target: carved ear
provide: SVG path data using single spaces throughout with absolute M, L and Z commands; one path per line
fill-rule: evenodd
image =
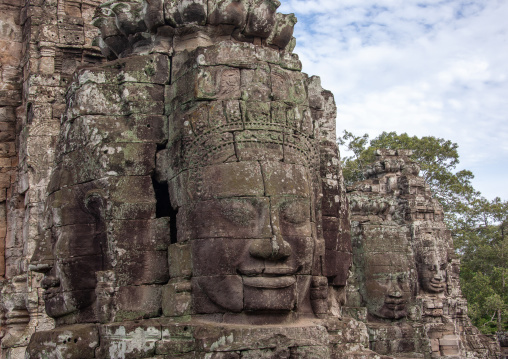
M 107 201 L 107 196 L 103 190 L 99 189 L 95 189 L 87 192 L 84 197 L 84 204 L 86 211 L 92 215 L 98 220 L 103 220 L 105 216 L 104 210 L 106 209 Z
M 293 38 L 294 27 L 297 22 L 297 17 L 293 14 L 286 14 L 276 13 L 275 16 L 276 21 L 272 31 L 270 35 L 267 40 L 268 44 L 277 46 L 281 49 L 285 49 L 292 40 Z
M 321 214 L 322 234 L 325 244 L 325 254 L 323 275 L 327 277 L 330 285 L 340 287 L 345 287 L 352 261 L 352 251 L 350 234 L 349 207 L 342 176 L 339 151 L 336 142 L 336 106 L 332 94 L 322 88 L 320 79 L 314 76 L 307 80 L 307 86 L 309 98 L 309 105 L 312 110 L 312 120 L 314 124 L 314 133 L 318 142 L 320 167 L 319 172 L 321 187 Z

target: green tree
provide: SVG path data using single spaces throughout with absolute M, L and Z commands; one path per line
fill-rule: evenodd
M 454 242 L 462 261 L 461 272 L 461 278 L 464 294 L 468 300 L 473 321 L 484 333 L 492 333 L 496 331 L 508 330 L 508 238 L 507 234 L 508 224 L 508 202 L 499 198 L 489 201 L 484 198 L 476 198 L 468 206 L 463 208 L 463 213 L 453 224 Z

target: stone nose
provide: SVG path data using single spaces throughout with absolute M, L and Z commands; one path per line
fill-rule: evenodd
M 390 297 L 397 298 L 402 298 L 402 290 L 400 284 L 396 281 L 392 281 L 389 288 L 388 289 L 388 294 Z
M 33 255 L 32 256 L 29 263 L 29 269 L 36 272 L 45 273 L 49 272 L 53 268 L 54 264 L 54 258 L 51 247 L 52 240 L 50 231 L 47 231 L 37 239 L 36 244 L 37 245 Z
M 289 243 L 285 241 L 282 237 L 274 235 L 271 239 L 266 238 L 253 240 L 249 248 L 249 252 L 251 256 L 262 259 L 275 261 L 284 259 L 290 256 L 292 251 Z
M 46 290 L 52 287 L 58 287 L 60 284 L 60 280 L 54 276 L 46 276 L 41 282 L 41 287 Z
M 274 261 L 282 260 L 290 256 L 292 252 L 291 245 L 287 242 L 284 239 L 281 232 L 279 220 L 279 211 L 278 207 L 270 205 L 270 225 L 272 237 L 270 238 L 266 238 L 253 240 L 249 248 L 250 255 L 257 258 Z

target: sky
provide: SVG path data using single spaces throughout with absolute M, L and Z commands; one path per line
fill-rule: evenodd
M 384 131 L 393 131 L 419 136 L 433 136 L 453 141 L 459 145 L 460 163 L 456 169 L 469 169 L 476 175 L 473 184 L 488 200 L 498 196 L 508 201 L 508 147 L 508 0 L 281 0 L 280 13 L 296 13 L 298 20 L 295 31 L 297 46 L 294 52 L 300 56 L 304 73 L 321 76 L 323 88 L 333 91 L 338 108 L 337 127 L 338 136 L 345 129 L 357 135 L 368 133 L 372 139 Z

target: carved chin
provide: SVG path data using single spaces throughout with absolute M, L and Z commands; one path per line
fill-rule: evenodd
M 70 298 L 65 298 L 63 294 L 59 293 L 45 300 L 45 308 L 48 315 L 53 318 L 59 318 L 76 311 L 78 309 L 74 306 L 69 304 L 67 301 Z
M 75 312 L 90 305 L 93 301 L 93 291 L 66 292 L 55 291 L 47 290 L 44 296 L 46 313 L 53 318 L 59 318 Z
M 407 316 L 407 310 L 404 304 L 401 306 L 397 306 L 396 310 L 391 307 L 387 308 L 385 305 L 380 311 L 380 317 L 390 319 L 399 319 Z
M 209 299 L 213 303 L 231 312 L 252 311 L 289 311 L 295 308 L 296 302 L 296 280 L 294 276 L 274 278 L 242 278 L 242 276 L 221 276 L 219 277 L 202 277 L 198 279 L 199 286 L 203 292 Z
M 225 276 L 201 277 L 197 279 L 199 286 L 206 296 L 215 304 L 231 312 L 240 312 L 243 308 L 243 284 L 240 276 L 232 275 L 234 276 Z
M 294 276 L 284 276 L 286 277 L 274 278 L 266 278 L 268 283 L 249 283 L 245 277 L 244 281 L 245 303 L 245 309 L 249 311 L 289 311 L 295 308 L 296 304 L 296 281 Z
M 387 302 L 385 302 L 375 307 L 371 305 L 369 308 L 369 313 L 374 316 L 381 318 L 390 319 L 399 319 L 407 316 L 407 303 L 402 300 L 396 303 L 390 300 Z

